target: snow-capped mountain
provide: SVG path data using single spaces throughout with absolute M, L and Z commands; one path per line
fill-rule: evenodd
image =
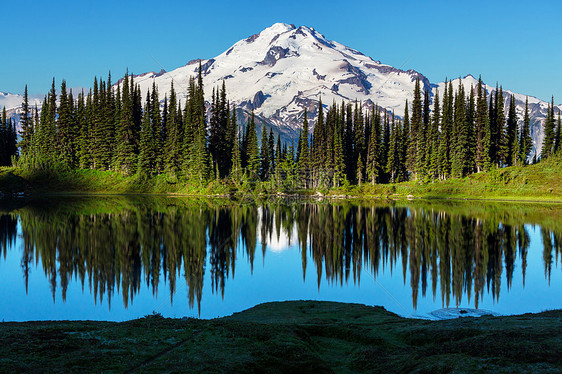
M 419 77 L 427 89 L 431 86 L 426 77 L 412 70 L 403 71 L 377 61 L 341 44 L 327 39 L 313 28 L 277 23 L 259 33 L 238 42 L 222 54 L 210 59 L 201 61 L 206 97 L 210 99 L 212 87 L 220 87 L 225 80 L 228 97 L 236 106 L 247 111 L 254 110 L 257 117 L 266 120 L 268 124 L 276 127 L 287 136 L 294 137 L 302 125 L 303 108 L 307 108 L 312 125 L 316 116 L 318 101 L 321 97 L 324 104 L 347 102 L 357 100 L 369 106 L 375 103 L 403 115 L 405 98 L 412 99 L 415 80 Z M 161 97 L 169 91 L 172 80 L 179 97 L 185 97 L 190 76 L 198 75 L 199 60 L 195 60 L 171 72 L 148 73 L 137 76 L 135 80 L 144 92 L 156 81 Z
M 404 71 L 382 63 L 337 42 L 329 40 L 313 28 L 277 23 L 260 32 L 236 43 L 230 48 L 216 57 L 205 60 L 194 60 L 172 71 L 149 72 L 135 76 L 135 82 L 140 85 L 143 95 L 156 82 L 162 102 L 172 83 L 180 100 L 185 99 L 190 78 L 199 75 L 199 61 L 201 63 L 206 99 L 210 101 L 213 88 L 219 88 L 225 81 L 228 98 L 237 108 L 239 121 L 244 124 L 250 111 L 254 109 L 260 133 L 262 122 L 280 132 L 285 139 L 295 139 L 302 128 L 303 111 L 306 107 L 312 128 L 316 120 L 319 98 L 327 106 L 333 103 L 360 101 L 366 108 L 375 104 L 393 111 L 399 116 L 403 116 L 405 100 L 412 101 L 415 81 L 419 77 L 425 89 L 430 89 L 433 96 L 436 90 L 443 92 L 444 82 L 433 84 L 423 75 L 413 70 Z M 529 96 L 529 104 L 532 124 L 531 128 L 533 140 L 540 154 L 543 136 L 543 124 L 548 103 Z M 507 104 L 511 94 L 515 96 L 519 121 L 522 122 L 526 96 L 504 89 L 504 98 Z M 13 108 L 21 105 L 22 95 L 0 94 L 0 107 Z M 455 89 L 461 81 L 467 93 L 477 85 L 477 79 L 470 75 L 452 81 Z M 492 86 L 486 85 L 488 96 L 496 89 Z M 8 112 L 17 119 L 17 108 Z M 562 105 L 557 108 L 562 111 Z
M 382 63 L 337 42 L 329 40 L 313 28 L 277 23 L 263 31 L 238 42 L 217 57 L 201 61 L 206 96 L 209 101 L 213 87 L 219 87 L 225 81 L 229 100 L 246 113 L 253 110 L 258 118 L 277 129 L 288 138 L 295 138 L 302 127 L 303 109 L 307 109 L 312 128 L 316 118 L 318 102 L 321 97 L 324 105 L 358 100 L 368 107 L 375 104 L 393 111 L 399 116 L 403 116 L 405 100 L 412 101 L 415 81 L 419 77 L 425 89 L 430 89 L 433 95 L 436 89 L 443 90 L 444 83 L 431 84 L 425 76 L 413 70 L 404 71 Z M 134 78 L 144 93 L 156 82 L 162 99 L 163 93 L 169 92 L 172 80 L 180 98 L 185 98 L 190 77 L 198 75 L 199 60 L 192 60 L 184 66 L 169 72 L 149 72 Z M 532 121 L 531 131 L 536 148 L 540 149 L 543 137 L 542 127 L 548 103 L 529 96 L 529 104 Z M 504 89 L 504 98 L 506 102 L 515 94 L 518 117 L 522 121 L 526 96 Z M 456 91 L 460 80 L 468 93 L 471 86 L 476 87 L 478 81 L 472 75 L 452 81 Z M 489 96 L 496 87 L 485 85 Z

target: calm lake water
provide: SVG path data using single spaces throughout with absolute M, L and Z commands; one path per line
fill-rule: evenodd
M 156 312 L 168 317 L 192 317 L 211 318 L 228 315 L 267 301 L 298 300 L 326 300 L 377 305 L 404 316 L 419 316 L 444 307 L 480 308 L 503 314 L 516 314 L 562 308 L 562 205 L 493 203 L 416 202 L 274 202 L 259 204 L 242 202 L 130 196 L 126 197 L 68 198 L 53 200 L 0 202 L 0 319 L 8 321 L 79 319 L 121 321 L 140 317 Z

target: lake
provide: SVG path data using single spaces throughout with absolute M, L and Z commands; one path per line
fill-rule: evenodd
M 98 196 L 94 197 L 61 197 L 39 200 L 0 201 L 0 319 L 7 321 L 52 320 L 128 320 L 155 313 L 168 317 L 190 317 L 211 318 L 228 315 L 267 301 L 298 300 L 325 300 L 378 305 L 403 316 L 426 316 L 432 311 L 443 308 L 476 308 L 503 314 L 517 314 L 562 308 L 562 204 L 429 201 L 272 201 L 262 202 L 135 196 Z

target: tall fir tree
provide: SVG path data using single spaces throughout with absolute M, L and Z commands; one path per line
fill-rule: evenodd
M 26 154 L 29 152 L 32 145 L 32 139 L 34 131 L 33 126 L 32 119 L 30 115 L 30 112 L 28 96 L 28 90 L 27 85 L 25 85 L 24 96 L 23 100 L 21 113 L 20 118 L 20 133 L 21 139 L 18 145 L 19 145 L 21 154 Z
M 390 133 L 389 145 L 388 152 L 388 158 L 386 166 L 386 172 L 388 173 L 390 182 L 393 183 L 400 181 L 401 158 L 402 140 L 402 135 L 400 129 L 400 125 L 395 122 L 393 117 Z
M 558 117 L 556 130 L 555 137 L 553 153 L 559 153 L 562 148 L 561 140 L 562 132 L 562 128 L 561 130 L 562 125 L 561 120 L 561 114 L 559 109 L 558 112 Z
M 377 114 L 375 114 L 375 106 L 373 106 L 371 117 L 371 130 L 368 145 L 367 170 L 367 177 L 371 184 L 377 183 L 379 179 L 379 175 L 381 167 L 381 161 L 380 157 L 381 153 L 380 148 L 380 118 L 378 115 L 378 107 L 377 110 Z
M 305 107 L 303 119 L 303 129 L 301 134 L 300 147 L 299 145 L 300 150 L 298 160 L 298 172 L 302 182 L 304 186 L 304 188 L 308 188 L 309 184 L 310 170 L 311 172 L 310 157 L 309 132 L 307 111 Z
M 488 167 L 489 159 L 489 135 L 490 137 L 489 128 L 489 121 L 486 90 L 482 82 L 481 78 L 479 78 L 477 90 L 475 125 L 475 158 L 476 172 L 480 172 L 484 170 Z
M 463 177 L 469 174 L 471 165 L 470 164 L 470 130 L 467 119 L 466 110 L 466 105 L 464 88 L 461 82 L 459 82 L 458 90 L 455 98 L 455 102 L 453 136 L 454 140 L 452 158 L 452 168 L 451 172 L 454 177 Z
M 541 160 L 547 158 L 552 155 L 553 150 L 554 146 L 555 136 L 555 129 L 554 106 L 554 102 L 552 97 L 551 105 L 550 103 L 547 110 L 547 115 L 544 124 L 544 136 L 542 145 L 541 156 Z
M 530 156 L 532 148 L 532 140 L 530 132 L 530 120 L 528 102 L 528 96 L 526 99 L 524 117 L 523 121 L 523 125 L 520 132 L 519 141 L 519 157 L 520 163 L 524 165 L 528 164 L 528 160 Z
M 247 158 L 247 173 L 251 179 L 257 179 L 259 175 L 260 161 L 256 129 L 254 112 L 252 111 L 247 127 L 247 144 L 246 148 Z
M 516 110 L 515 99 L 514 95 L 511 95 L 507 121 L 506 123 L 505 154 L 505 162 L 506 166 L 511 166 L 516 164 L 518 160 L 517 156 L 518 150 L 518 142 L 517 119 Z
M 268 136 L 268 132 L 265 126 L 265 123 L 263 123 L 261 132 L 262 132 L 261 144 L 260 151 L 260 179 L 266 182 L 269 178 L 270 172 L 270 158 Z
M 428 138 L 429 141 L 428 152 L 429 165 L 428 170 L 428 176 L 433 179 L 439 177 L 439 152 L 440 120 L 440 111 L 439 94 L 437 89 L 434 98 L 434 107 L 433 107 L 431 123 Z

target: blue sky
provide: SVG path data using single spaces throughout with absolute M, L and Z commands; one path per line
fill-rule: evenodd
M 556 103 L 562 103 L 562 4 L 558 1 L 401 1 L 285 1 L 281 2 L 253 1 L 238 2 L 230 1 L 120 1 L 55 1 L 7 2 L 1 8 L 4 41 L 0 59 L 0 91 L 18 93 L 28 84 L 30 93 L 46 93 L 54 76 L 58 85 L 63 77 L 71 87 L 90 87 L 95 75 L 105 77 L 110 69 L 114 78 L 122 76 L 127 68 L 134 73 L 174 69 L 196 58 L 211 58 L 221 53 L 237 41 L 260 31 L 276 22 L 282 22 L 313 27 L 329 39 L 338 41 L 384 63 L 403 69 L 414 69 L 427 76 L 433 83 L 470 74 L 481 75 L 488 84 L 501 83 L 504 88 L 548 100 L 554 94 Z

